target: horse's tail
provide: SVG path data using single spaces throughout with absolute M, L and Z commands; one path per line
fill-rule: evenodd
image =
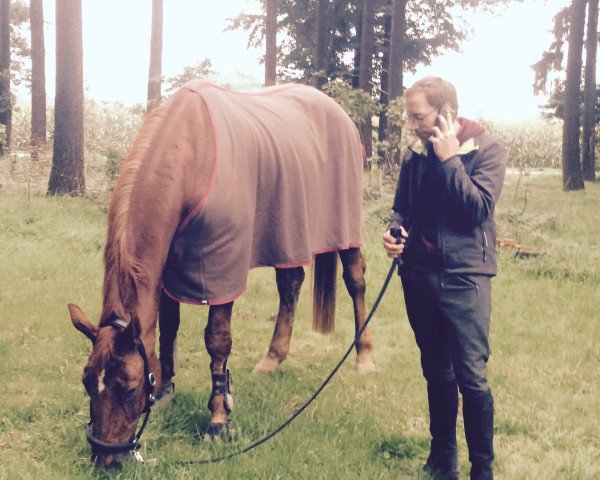
M 314 279 L 313 302 L 313 322 L 312 327 L 313 331 L 320 333 L 329 333 L 333 331 L 334 326 L 336 290 L 337 266 L 337 252 L 333 251 L 318 254 L 315 256 L 313 272 Z

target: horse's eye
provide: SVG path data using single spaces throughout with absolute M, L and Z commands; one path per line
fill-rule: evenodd
M 123 399 L 124 402 L 129 402 L 133 401 L 135 394 L 135 389 L 129 389 L 124 392 Z

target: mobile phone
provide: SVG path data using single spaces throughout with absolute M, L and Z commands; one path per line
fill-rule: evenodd
M 447 107 L 442 107 L 439 111 L 438 116 L 436 119 L 435 124 L 437 127 L 441 127 L 440 121 L 439 118 L 440 115 L 445 118 L 447 118 L 447 114 L 449 113 L 451 114 L 451 118 L 454 119 L 454 111 L 451 109 Z

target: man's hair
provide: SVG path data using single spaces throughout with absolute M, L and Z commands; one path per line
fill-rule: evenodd
M 429 104 L 439 110 L 447 104 L 449 103 L 454 111 L 458 112 L 458 104 L 456 90 L 453 84 L 439 77 L 433 76 L 428 76 L 417 81 L 409 88 L 405 91 L 404 96 L 406 98 L 417 93 L 424 93 Z

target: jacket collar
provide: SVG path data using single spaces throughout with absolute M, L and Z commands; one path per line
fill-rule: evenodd
M 474 138 L 470 138 L 460 145 L 457 154 L 460 155 L 465 155 L 479 149 L 479 146 L 475 142 Z M 417 139 L 409 147 L 412 151 L 420 155 L 426 155 L 427 149 L 426 145 L 422 141 L 421 139 Z

